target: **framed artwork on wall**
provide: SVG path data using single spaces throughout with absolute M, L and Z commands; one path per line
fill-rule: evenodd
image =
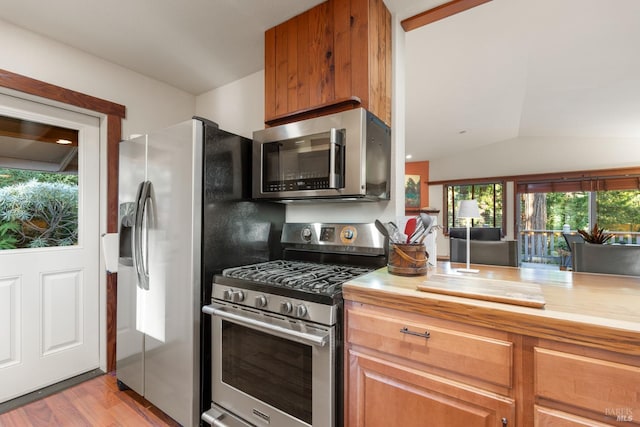
M 405 175 L 405 209 L 419 209 L 420 205 L 420 175 Z

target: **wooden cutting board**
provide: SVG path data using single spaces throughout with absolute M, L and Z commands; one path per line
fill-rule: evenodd
M 435 293 L 510 304 L 538 308 L 543 308 L 545 304 L 544 296 L 539 284 L 472 277 L 453 275 L 438 274 L 428 275 L 428 279 L 417 286 L 418 290 Z

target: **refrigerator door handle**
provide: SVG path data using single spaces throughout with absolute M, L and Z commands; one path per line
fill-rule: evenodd
M 152 196 L 152 186 L 150 181 L 146 181 L 141 183 L 138 189 L 138 195 L 136 203 L 135 219 L 133 235 L 133 258 L 137 276 L 138 278 L 137 283 L 138 287 L 144 290 L 149 290 L 148 259 L 148 235 L 149 228 L 153 221 L 153 208 L 149 209 L 149 202 Z
M 134 208 L 133 215 L 133 220 L 131 236 L 131 248 L 132 262 L 137 278 L 136 283 L 139 288 L 141 288 L 140 282 L 139 259 L 139 254 L 138 247 L 141 236 L 138 225 L 138 221 L 140 205 L 140 200 L 143 192 L 144 182 L 140 182 L 137 191 L 135 201 L 133 202 Z

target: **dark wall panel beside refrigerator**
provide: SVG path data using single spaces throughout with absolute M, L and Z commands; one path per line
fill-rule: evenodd
M 205 126 L 204 137 L 203 231 L 202 235 L 203 255 L 203 285 L 201 291 L 201 305 L 207 305 L 210 301 L 213 276 L 226 268 L 276 259 L 281 257 L 280 237 L 285 217 L 285 206 L 279 203 L 259 202 L 250 201 L 252 182 L 252 140 L 221 130 L 216 127 L 209 125 Z M 201 368 L 202 378 L 211 379 L 211 361 L 210 357 L 211 340 L 210 317 L 202 314 L 201 321 L 201 339 L 202 347 Z M 210 381 L 206 380 L 202 382 L 201 401 L 204 413 L 211 401 L 211 392 Z

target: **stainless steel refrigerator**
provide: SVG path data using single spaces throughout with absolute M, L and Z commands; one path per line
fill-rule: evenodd
M 120 143 L 119 172 L 119 252 L 117 303 L 116 375 L 121 389 L 132 389 L 184 426 L 200 425 L 199 415 L 210 402 L 210 325 L 203 318 L 200 307 L 209 303 L 213 276 L 224 268 L 280 258 L 279 238 L 285 213 L 281 204 L 250 201 L 251 181 L 251 140 L 220 130 L 215 123 L 201 118 L 194 118 L 177 125 Z

